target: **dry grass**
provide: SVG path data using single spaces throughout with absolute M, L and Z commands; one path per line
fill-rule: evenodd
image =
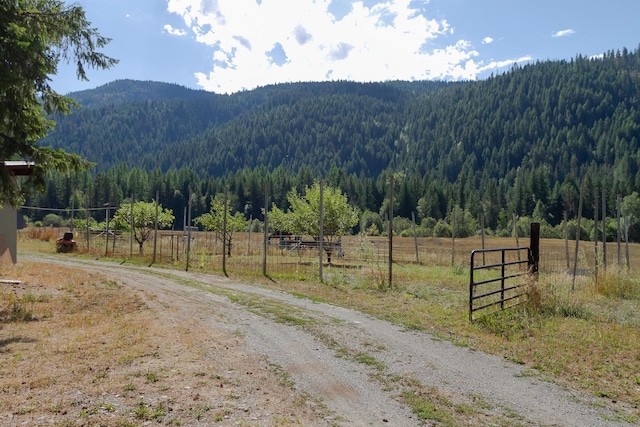
M 39 240 L 47 242 L 51 241 L 55 241 L 58 237 L 62 235 L 56 228 L 50 227 L 29 227 L 21 233 L 21 237 L 24 239 Z
M 145 339 L 144 332 L 150 325 L 141 314 L 145 306 L 134 294 L 123 291 L 117 284 L 107 281 L 101 276 L 59 267 L 40 268 L 25 264 L 10 276 L 23 282 L 18 285 L 4 286 L 1 294 L 3 338 L 0 348 L 4 361 L 1 369 L 2 395 L 0 409 L 2 413 L 27 420 L 36 420 L 44 414 L 53 418 L 62 413 L 81 412 L 86 395 L 96 395 L 97 389 L 116 379 L 109 376 L 109 371 L 138 359 L 151 351 L 152 343 Z M 29 314 L 28 318 L 11 317 L 8 307 L 17 305 Z M 89 377 L 92 385 L 86 384 Z M 95 409 L 100 411 L 99 404 Z
M 5 268 L 0 271 L 0 279 L 20 279 L 20 284 L 0 283 L 0 425 L 48 425 L 61 426 L 84 425 L 134 426 L 152 423 L 167 425 L 210 425 L 216 423 L 247 424 L 253 418 L 264 420 L 265 414 L 255 414 L 268 404 L 283 410 L 269 414 L 273 425 L 302 425 L 311 417 L 303 411 L 291 416 L 290 408 L 296 405 L 289 390 L 278 381 L 277 374 L 264 360 L 243 352 L 240 337 L 209 328 L 201 323 L 211 315 L 204 314 L 192 303 L 182 311 L 152 296 L 134 291 L 129 287 L 84 270 L 33 263 L 20 263 L 18 268 Z M 254 366 L 249 373 L 245 366 Z
M 394 239 L 393 289 L 389 289 L 385 239 L 379 238 L 357 241 L 355 236 L 345 258 L 336 258 L 332 266 L 324 265 L 324 284 L 318 283 L 317 253 L 290 253 L 274 248 L 270 249 L 267 269 L 270 278 L 262 277 L 260 236 L 255 233 L 251 245 L 243 246 L 237 237 L 234 255 L 227 260 L 227 273 L 232 277 L 286 290 L 306 297 L 354 308 L 415 329 L 427 330 L 458 344 L 497 354 L 531 369 L 532 374 L 583 390 L 602 399 L 602 404 L 618 408 L 620 420 L 634 423 L 640 421 L 640 352 L 640 263 L 632 263 L 630 271 L 616 268 L 617 248 L 612 243 L 608 245 L 608 269 L 600 267 L 597 281 L 594 277 L 593 242 L 581 242 L 577 266 L 579 275 L 574 283 L 567 272 L 572 270 L 575 242 L 569 242 L 570 266 L 567 270 L 565 241 L 545 239 L 541 241 L 541 276 L 534 290 L 531 305 L 485 318 L 473 324 L 468 322 L 469 253 L 481 247 L 480 238 L 457 239 L 453 258 L 451 239 L 419 238 L 420 264 L 416 263 L 414 239 Z M 195 246 L 190 265 L 190 269 L 221 274 L 221 256 L 204 244 Z M 516 246 L 514 239 L 487 238 L 486 247 Z M 632 260 L 640 258 L 640 245 L 632 244 L 629 252 Z M 164 261 L 168 264 L 184 269 L 184 258 Z M 150 259 L 148 255 L 143 259 L 129 261 L 147 263 Z M 528 245 L 527 239 L 520 239 L 520 246 Z
M 544 377 L 567 384 L 605 399 L 604 403 L 618 407 L 621 421 L 637 422 L 640 416 L 640 376 L 637 371 L 640 361 L 640 298 L 626 299 L 617 296 L 603 295 L 601 286 L 589 281 L 578 283 L 572 292 L 571 277 L 559 275 L 542 276 L 534 291 L 535 297 L 531 305 L 488 317 L 479 322 L 479 333 L 485 334 L 485 339 L 475 341 L 477 347 L 503 355 L 509 359 L 535 369 Z M 637 279 L 621 275 L 617 280 L 629 280 L 637 283 Z
M 483 243 L 480 236 L 459 239 L 426 237 L 417 239 L 418 253 L 416 257 L 416 241 L 410 237 L 393 237 L 393 263 L 408 264 L 418 263 L 427 266 L 454 266 L 465 269 L 469 265 L 471 251 L 483 248 Z M 569 273 L 576 265 L 579 275 L 592 274 L 595 269 L 594 242 L 580 241 L 577 264 L 575 260 L 575 240 L 540 239 L 540 269 L 546 273 Z M 386 276 L 388 256 L 388 241 L 386 237 L 363 236 L 346 236 L 342 240 L 345 257 L 333 257 L 333 266 L 358 267 L 365 265 L 374 265 L 381 268 Z M 81 253 L 98 257 L 129 258 L 130 254 L 142 263 L 151 261 L 154 247 L 152 239 L 144 244 L 144 257 L 139 257 L 136 241 L 132 246 L 129 234 L 118 235 L 114 241 L 110 236 L 108 243 L 102 235 L 89 234 L 88 239 L 84 230 L 76 229 L 74 235 Z M 254 273 L 260 275 L 262 270 L 263 233 L 236 233 L 233 238 L 232 256 L 227 258 L 227 270 L 233 272 L 234 268 L 241 274 Z M 304 275 L 317 276 L 317 249 L 291 251 L 279 248 L 276 240 L 269 248 L 268 269 L 273 274 L 287 274 L 302 271 Z M 221 241 L 211 232 L 193 232 L 192 236 L 190 266 L 221 271 L 222 257 Z M 160 231 L 156 248 L 156 262 L 184 267 L 186 262 L 185 242 L 180 231 Z M 69 228 L 30 227 L 19 231 L 21 247 L 27 250 L 52 252 L 56 249 L 51 241 L 63 234 Z M 606 264 L 614 268 L 619 264 L 626 266 L 626 246 L 623 242 L 619 248 L 615 242 L 608 242 L 606 248 Z M 484 242 L 484 248 L 529 246 L 529 239 L 525 237 L 512 238 L 487 237 Z M 632 261 L 640 257 L 640 244 L 628 244 L 631 273 L 640 274 L 640 264 Z M 603 263 L 603 246 L 599 243 L 599 263 Z

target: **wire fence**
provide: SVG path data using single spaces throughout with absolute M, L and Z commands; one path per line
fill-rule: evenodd
M 33 239 L 50 241 L 53 251 L 56 239 L 68 231 L 73 231 L 79 252 L 98 257 L 116 258 L 125 260 L 131 257 L 142 258 L 146 263 L 169 264 L 187 269 L 203 268 L 231 273 L 238 272 L 260 275 L 265 270 L 269 276 L 292 275 L 302 280 L 319 276 L 320 260 L 318 245 L 311 238 L 270 236 L 265 244 L 264 232 L 236 232 L 231 235 L 230 248 L 223 248 L 222 236 L 218 233 L 206 231 L 191 231 L 159 230 L 154 241 L 154 232 L 141 248 L 128 232 L 62 227 L 29 227 L 19 231 L 20 240 Z M 471 251 L 479 249 L 528 246 L 528 239 L 488 237 L 484 239 L 477 236 L 462 239 L 423 237 L 394 237 L 392 241 L 392 267 L 409 267 L 413 265 L 452 267 L 465 272 L 469 265 Z M 326 276 L 334 279 L 336 274 L 345 277 L 358 276 L 360 280 L 368 280 L 382 287 L 389 282 L 389 238 L 385 236 L 344 236 L 329 248 L 323 247 L 322 264 Z M 594 242 L 580 241 L 576 266 L 577 276 L 587 277 L 595 274 L 596 267 L 628 270 L 633 274 L 640 273 L 638 263 L 625 264 L 627 255 L 618 253 L 628 248 L 630 259 L 638 259 L 640 248 L 637 244 L 617 246 L 614 241 L 608 243 L 606 249 L 595 250 Z M 539 272 L 545 274 L 571 274 L 574 267 L 575 240 L 541 239 Z
M 471 252 L 478 249 L 521 247 L 528 245 L 528 239 L 516 236 L 512 238 L 475 236 L 463 239 L 426 237 L 370 236 L 366 235 L 344 236 L 337 240 L 328 237 L 266 235 L 262 232 L 245 232 L 225 233 L 227 244 L 223 244 L 221 233 L 199 231 L 196 227 L 186 227 L 190 231 L 159 230 L 139 244 L 130 233 L 122 233 L 109 227 L 109 219 L 115 206 L 106 204 L 102 207 L 78 210 L 23 207 L 21 212 L 48 220 L 54 227 L 30 227 L 27 232 L 32 239 L 38 234 L 46 236 L 50 232 L 61 236 L 65 231 L 74 232 L 79 250 L 98 256 L 121 258 L 144 257 L 151 263 L 168 263 L 190 267 L 221 269 L 226 273 L 233 270 L 259 274 L 297 274 L 302 278 L 315 274 L 323 280 L 323 266 L 344 272 L 364 272 L 363 277 L 375 278 L 375 282 L 392 284 L 393 265 L 450 266 L 457 269 L 468 267 Z M 620 236 L 626 235 L 620 224 L 620 200 L 618 196 L 618 242 L 598 242 L 598 220 L 594 220 L 595 241 L 578 241 L 566 239 L 541 239 L 538 272 L 552 274 L 560 273 L 597 277 L 599 269 L 615 268 L 618 272 L 625 270 L 633 274 L 640 272 L 640 264 L 631 262 L 640 256 L 639 245 L 620 242 Z M 598 189 L 594 193 L 595 218 L 598 218 Z M 517 218 L 513 213 L 514 234 L 518 233 Z M 604 189 L 602 195 L 602 212 L 606 212 Z M 191 223 L 191 207 L 189 203 L 189 218 L 187 222 L 185 209 L 185 223 Z M 394 185 L 391 176 L 389 186 L 392 198 Z M 393 205 L 391 201 L 388 218 L 393 218 Z M 84 222 L 84 227 L 72 228 L 78 222 Z M 455 214 L 451 230 L 455 234 Z M 565 214 L 565 236 L 567 236 L 567 219 Z M 390 219 L 387 229 L 394 223 Z M 579 208 L 578 229 L 581 214 Z M 316 240 L 322 240 L 322 248 Z M 100 223 L 94 217 L 105 221 Z M 583 190 L 581 186 L 581 205 Z

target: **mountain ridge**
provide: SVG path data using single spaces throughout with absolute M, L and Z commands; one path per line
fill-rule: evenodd
M 98 164 L 92 173 L 100 175 L 113 170 L 137 170 L 139 174 L 167 174 L 179 170 L 183 179 L 219 180 L 253 174 L 255 179 L 265 180 L 265 173 L 285 173 L 304 186 L 310 176 L 331 178 L 335 183 L 345 186 L 356 197 L 367 198 L 374 185 L 378 195 L 385 194 L 381 184 L 389 174 L 403 175 L 407 205 L 400 211 L 409 216 L 419 199 L 437 200 L 437 206 L 429 207 L 435 219 L 455 206 L 494 210 L 491 222 L 496 223 L 500 209 L 529 215 L 540 201 L 557 220 L 565 209 L 575 213 L 580 182 L 586 176 L 592 185 L 605 185 L 612 194 L 628 195 L 640 188 L 640 51 L 609 51 L 600 58 L 577 57 L 569 61 L 548 61 L 514 67 L 506 72 L 478 82 L 394 82 L 376 83 L 334 82 L 278 84 L 229 95 L 217 95 L 186 90 L 183 97 L 171 97 L 175 88 L 156 83 L 134 82 L 119 83 L 140 86 L 136 93 L 155 90 L 155 95 L 118 104 L 111 103 L 109 95 L 99 94 L 97 103 L 57 119 L 56 130 L 41 143 L 72 151 Z M 377 212 L 376 203 L 360 200 L 355 203 Z M 238 190 L 240 204 L 245 196 Z

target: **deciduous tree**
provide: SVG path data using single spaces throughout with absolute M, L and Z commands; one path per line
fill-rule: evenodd
M 248 223 L 243 214 L 239 212 L 234 213 L 230 203 L 227 200 L 226 209 L 226 231 L 225 228 L 225 210 L 224 195 L 219 193 L 212 200 L 210 212 L 204 214 L 194 219 L 194 223 L 202 225 L 205 229 L 216 232 L 225 237 L 224 245 L 227 251 L 227 255 L 231 257 L 231 249 L 233 232 L 244 231 L 248 228 Z
M 284 212 L 274 205 L 269 214 L 269 221 L 273 228 L 293 234 L 308 235 L 315 239 L 319 239 L 320 223 L 320 186 L 318 182 L 306 188 L 304 195 L 299 195 L 295 189 L 289 192 L 287 197 L 290 207 L 288 211 Z M 335 242 L 342 236 L 350 233 L 351 228 L 358 224 L 359 219 L 358 210 L 350 205 L 346 197 L 340 189 L 328 186 L 323 189 L 323 238 L 330 242 Z M 328 245 L 327 250 L 330 263 L 332 245 Z
M 132 222 L 131 207 L 131 203 L 127 202 L 120 205 L 113 218 L 114 223 L 116 228 L 131 232 L 133 227 L 134 238 L 139 245 L 139 253 L 143 255 L 143 244 L 151 237 L 151 232 L 155 230 L 156 218 L 156 206 L 154 202 L 148 202 L 138 201 L 133 204 L 133 224 Z M 165 228 L 171 226 L 175 218 L 171 209 L 166 209 L 159 205 L 157 211 L 157 220 L 158 228 Z

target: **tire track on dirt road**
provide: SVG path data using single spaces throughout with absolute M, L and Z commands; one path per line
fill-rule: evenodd
M 187 298 L 195 304 L 209 304 L 213 310 L 224 306 L 226 322 L 210 326 L 235 329 L 242 335 L 248 347 L 282 368 L 300 391 L 320 400 L 331 415 L 324 421 L 337 425 L 386 425 L 403 426 L 422 425 L 417 416 L 397 398 L 403 386 L 391 387 L 393 378 L 404 378 L 438 390 L 458 405 L 482 406 L 487 416 L 496 415 L 508 425 L 599 426 L 623 426 L 628 424 L 612 421 L 617 415 L 609 408 L 603 407 L 597 398 L 541 380 L 525 371 L 523 367 L 498 357 L 454 345 L 422 331 L 406 331 L 400 326 L 376 319 L 353 310 L 299 298 L 284 292 L 241 283 L 224 278 L 192 272 L 120 265 L 112 263 L 74 258 L 73 262 L 56 256 L 23 257 L 34 261 L 64 263 L 76 267 L 98 269 L 107 274 L 124 274 L 135 281 L 132 285 L 150 292 L 171 292 L 178 298 Z M 269 303 L 281 304 L 279 310 L 288 311 L 301 320 L 300 324 L 282 323 L 260 308 Z M 254 300 L 253 306 L 234 302 L 233 294 Z M 367 354 L 371 363 L 361 363 L 352 355 Z

